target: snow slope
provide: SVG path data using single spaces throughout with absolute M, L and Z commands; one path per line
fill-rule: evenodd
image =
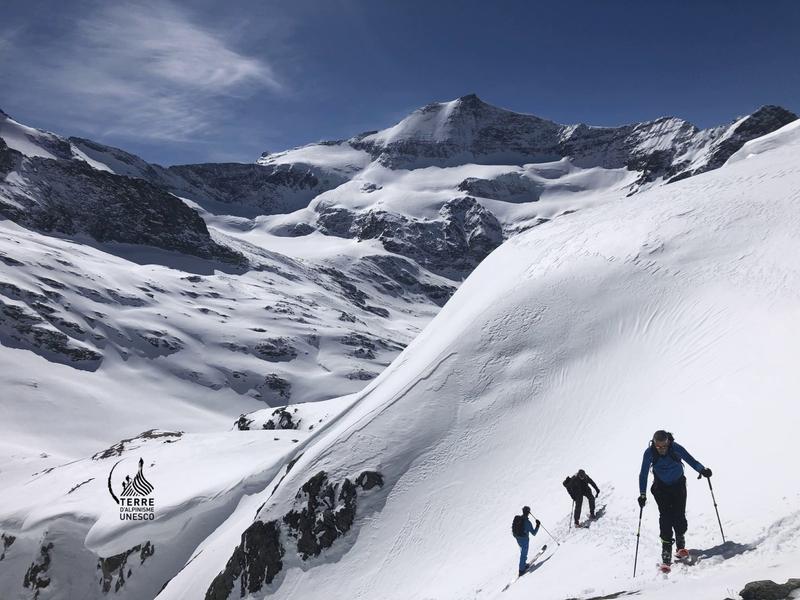
M 22 599 L 35 593 L 20 583 L 34 565 L 51 579 L 37 591 L 43 599 L 107 597 L 96 577 L 97 566 L 155 545 L 156 554 L 127 575 L 108 574 L 117 597 L 150 598 L 168 581 L 158 598 L 202 598 L 255 518 L 280 521 L 297 503 L 298 490 L 322 469 L 337 483 L 372 469 L 384 476 L 384 486 L 361 497 L 354 528 L 315 558 L 301 561 L 293 538 L 281 533 L 286 553 L 277 578 L 253 596 L 387 598 L 494 598 L 515 573 L 516 547 L 508 532 L 512 514 L 525 503 L 564 544 L 539 569 L 500 597 L 575 598 L 641 588 L 649 599 L 689 589 L 694 597 L 722 598 L 753 578 L 797 576 L 800 486 L 786 478 L 792 430 L 796 425 L 797 273 L 798 127 L 791 125 L 745 145 L 723 169 L 622 200 L 636 173 L 622 168 L 580 167 L 568 159 L 540 164 L 432 166 L 408 171 L 368 162 L 363 151 L 347 145 L 326 154 L 322 145 L 297 151 L 352 180 L 322 194 L 301 212 L 253 219 L 202 212 L 215 238 L 243 253 L 258 269 L 236 276 L 215 269 L 215 264 L 151 249 L 47 237 L 0 221 L 5 311 L 54 335 L 70 331 L 71 342 L 103 351 L 102 363 L 81 371 L 18 348 L 0 347 L 0 369 L 7 384 L 0 474 L 1 588 Z M 365 391 L 304 412 L 326 414 L 317 428 L 286 432 L 229 430 L 237 414 L 258 408 L 266 369 L 291 382 L 298 399 L 314 400 L 350 393 L 383 366 L 435 311 L 421 292 L 448 283 L 422 270 L 412 290 L 401 288 L 375 270 L 344 277 L 329 269 L 369 255 L 393 259 L 377 240 L 324 236 L 322 230 L 292 238 L 276 231 L 321 209 L 384 210 L 425 223 L 440 217 L 441 204 L 468 190 L 496 214 L 506 236 L 522 231 L 488 257 L 426 331 Z M 649 435 L 664 426 L 711 468 L 729 539 L 755 549 L 726 561 L 709 559 L 673 585 L 651 576 L 658 550 L 655 509 L 650 502 L 643 527 L 640 579 L 630 581 L 638 465 Z M 145 438 L 119 454 L 130 466 L 143 454 L 164 512 L 153 524 L 121 528 L 103 481 L 116 458 L 91 455 L 103 446 L 151 428 L 189 431 L 170 444 Z M 601 484 L 607 515 L 589 531 L 567 533 L 568 500 L 559 482 L 582 466 Z M 689 477 L 689 545 L 707 550 L 719 543 L 708 491 Z M 33 156 L 84 148 L 84 159 L 116 167 L 96 146 L 63 144 L 41 132 L 17 128 L 2 133 Z M 658 125 L 668 140 L 684 127 L 668 119 Z M 278 166 L 295 164 L 290 152 L 264 158 Z M 426 120 L 434 142 L 451 130 Z M 266 361 L 255 350 L 270 335 Z M 291 338 L 296 356 L 276 339 Z M 417 139 L 405 130 L 391 140 Z M 385 305 L 392 319 L 374 318 Z M 575 139 L 593 140 L 588 129 Z
M 347 538 L 317 559 L 301 563 L 287 538 L 286 568 L 255 597 L 296 598 L 370 598 L 568 598 L 636 590 L 649 599 L 681 597 L 718 599 L 735 594 L 748 580 L 796 576 L 800 557 L 800 483 L 792 475 L 792 446 L 800 413 L 796 400 L 800 379 L 794 364 L 800 348 L 799 276 L 794 261 L 800 246 L 800 134 L 789 125 L 779 146 L 711 173 L 642 194 L 635 205 L 621 201 L 546 224 L 509 240 L 474 271 L 436 318 L 342 416 L 314 438 L 275 492 L 266 486 L 261 520 L 281 518 L 310 474 L 323 470 L 335 481 L 372 467 L 386 478 L 379 501 L 372 500 Z M 666 427 L 703 463 L 710 466 L 727 539 L 752 549 L 728 558 L 712 557 L 667 579 L 653 573 L 659 550 L 656 509 L 651 497 L 644 514 L 638 578 L 631 578 L 636 525 L 639 463 L 651 433 Z M 500 595 L 516 569 L 517 548 L 509 532 L 511 516 L 525 503 L 562 543 L 540 567 Z M 568 532 L 569 501 L 560 480 L 582 466 L 598 481 L 606 515 L 588 530 Z M 708 490 L 688 472 L 688 546 L 711 551 L 722 542 Z M 218 552 L 200 555 L 165 588 L 158 598 L 203 597 L 211 574 L 225 566 Z M 552 541 L 542 532 L 533 544 Z

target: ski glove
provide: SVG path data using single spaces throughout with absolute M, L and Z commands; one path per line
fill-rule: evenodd
M 712 476 L 712 472 L 710 468 L 704 468 L 700 473 L 700 475 L 705 477 L 709 478 Z
M 600 492 L 599 489 L 596 493 L 595 497 L 597 497 L 595 498 L 599 497 Z
M 536 526 L 537 530 L 538 529 L 540 525 L 540 521 L 537 519 L 535 520 Z
M 641 508 L 645 508 L 644 507 L 646 503 L 646 496 L 645 494 L 641 494 L 638 498 L 638 503 Z

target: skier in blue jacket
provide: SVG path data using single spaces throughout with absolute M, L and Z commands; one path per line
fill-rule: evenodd
M 513 531 L 512 532 L 520 548 L 519 571 L 520 576 L 525 573 L 528 567 L 527 562 L 527 558 L 529 546 L 529 534 L 536 535 L 540 526 L 540 522 L 537 518 L 535 521 L 536 524 L 535 529 L 528 519 L 531 511 L 530 507 L 524 506 L 522 510 L 522 525 L 521 530 Z M 518 521 L 515 516 L 515 526 Z
M 654 480 L 651 490 L 659 509 L 659 521 L 662 546 L 662 561 L 664 565 L 670 565 L 672 556 L 673 530 L 674 530 L 678 557 L 688 557 L 688 552 L 685 548 L 685 536 L 688 526 L 685 514 L 687 491 L 682 461 L 684 460 L 702 476 L 711 477 L 712 471 L 693 458 L 686 449 L 674 441 L 672 434 L 663 430 L 655 431 L 649 447 L 644 452 L 639 479 L 640 495 L 637 502 L 643 508 L 646 502 L 646 489 L 649 470 L 652 464 Z

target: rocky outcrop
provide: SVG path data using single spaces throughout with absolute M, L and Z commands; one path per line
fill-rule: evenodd
M 744 588 L 739 594 L 743 600 L 786 600 L 796 597 L 793 593 L 796 590 L 800 590 L 800 578 L 790 578 L 785 584 L 779 584 L 770 580 L 763 580 L 747 583 Z
M 261 429 L 268 430 L 273 430 L 277 429 L 284 430 L 291 430 L 298 429 L 300 425 L 301 419 L 293 417 L 292 413 L 288 411 L 288 407 L 279 407 L 273 410 L 269 418 L 263 420 L 261 424 Z M 234 425 L 240 430 L 251 430 L 256 419 L 250 418 L 246 415 L 241 415 Z M 296 414 L 297 409 L 293 410 Z
M 100 365 L 103 357 L 95 349 L 83 342 L 85 331 L 81 326 L 58 315 L 58 308 L 52 306 L 53 301 L 57 301 L 61 298 L 58 292 L 51 291 L 49 295 L 21 288 L 13 284 L 0 281 L 0 342 L 7 346 L 29 350 L 51 361 L 83 370 L 95 371 Z
M 148 541 L 145 544 L 136 546 L 122 553 L 112 556 L 106 558 L 100 557 L 97 563 L 97 569 L 101 571 L 101 576 L 100 585 L 103 593 L 109 593 L 112 589 L 116 593 L 120 591 L 125 584 L 127 578 L 131 577 L 133 573 L 133 565 L 127 564 L 132 557 L 138 558 L 138 566 L 143 565 L 145 561 L 155 553 L 155 546 Z
M 266 522 L 257 520 L 242 534 L 241 541 L 226 564 L 225 569 L 217 575 L 206 592 L 205 600 L 228 600 L 237 586 L 241 597 L 261 591 L 264 586 L 270 584 L 283 567 L 282 559 L 286 551 L 282 539 L 294 542 L 297 553 L 304 561 L 320 554 L 349 532 L 355 522 L 359 493 L 366 493 L 383 486 L 383 477 L 379 472 L 363 471 L 356 479 L 356 484 L 346 477 L 341 483 L 331 483 L 325 471 L 320 471 L 306 482 L 298 491 L 295 500 L 295 506 L 280 519 Z
M 384 318 L 390 317 L 390 313 L 387 309 L 370 304 L 366 301 L 371 300 L 369 295 L 355 285 L 350 278 L 341 271 L 332 267 L 320 267 L 319 272 L 328 276 L 335 286 L 326 285 L 324 280 L 319 282 L 324 286 L 342 295 L 354 305 L 363 310 Z
M 544 188 L 542 184 L 531 179 L 520 173 L 514 172 L 504 174 L 492 179 L 485 179 L 470 177 L 461 182 L 458 186 L 459 190 L 471 195 L 486 198 L 515 203 L 532 202 L 538 201 Z
M 312 556 L 317 556 L 326 548 L 330 547 L 336 539 L 347 533 L 354 521 L 356 508 L 356 486 L 348 478 L 340 485 L 335 485 L 329 482 L 325 472 L 321 471 L 302 486 L 296 497 L 301 508 L 289 512 L 283 518 L 283 522 L 288 526 L 288 536 L 297 540 L 297 552 L 305 560 Z
M 5 191 L 13 202 L 5 202 L 0 198 L 0 214 L 26 227 L 47 233 L 56 232 L 71 236 L 87 235 L 99 242 L 116 242 L 150 246 L 215 260 L 244 265 L 245 261 L 241 255 L 213 241 L 203 220 L 197 213 L 172 194 L 144 180 L 121 176 L 98 170 L 79 160 L 59 160 L 31 157 L 20 161 L 17 170 L 22 183 L 6 184 Z
M 502 228 L 496 217 L 471 196 L 451 199 L 444 203 L 439 211 L 439 219 L 423 221 L 376 209 L 355 213 L 339 207 L 318 206 L 318 225 L 324 233 L 344 237 L 353 237 L 359 240 L 378 239 L 389 252 L 412 259 L 431 272 L 453 279 L 460 280 L 470 272 L 493 250 L 503 242 Z
M 297 350 L 292 344 L 289 338 L 282 337 L 280 338 L 270 338 L 256 344 L 254 348 L 255 354 L 260 358 L 269 362 L 287 362 L 293 360 L 297 357 Z
M 261 395 L 266 401 L 281 400 L 288 401 L 292 395 L 291 390 L 292 386 L 290 381 L 274 373 L 270 373 L 264 377 L 263 386 L 259 388 Z
M 425 274 L 416 263 L 399 256 L 384 254 L 363 256 L 352 268 L 352 273 L 369 282 L 384 294 L 396 297 L 403 297 L 413 301 L 415 297 L 432 303 L 438 306 L 443 306 L 455 291 L 456 287 L 435 281 Z M 344 321 L 355 322 L 355 316 L 344 314 L 338 318 Z
M 122 455 L 123 452 L 132 450 L 142 445 L 145 441 L 149 440 L 163 438 L 162 443 L 173 443 L 183 436 L 183 432 L 179 431 L 161 431 L 153 429 L 144 432 L 134 437 L 122 440 L 108 448 L 93 455 L 91 460 L 100 460 Z
M 3 139 L 0 137 L 0 180 L 10 172 L 15 169 L 21 160 L 21 154 L 9 148 Z
M 173 166 L 166 170 L 171 177 L 162 184 L 178 195 L 190 197 L 212 209 L 208 202 L 218 203 L 225 206 L 226 212 L 248 216 L 288 213 L 304 207 L 317 195 L 344 183 L 345 179 L 306 165 L 283 164 L 266 166 L 255 164 L 224 163 Z M 303 235 L 298 229 L 294 234 Z
M 797 115 L 779 106 L 768 105 L 761 108 L 743 120 L 717 142 L 712 145 L 706 162 L 694 170 L 685 170 L 670 178 L 669 183 L 695 175 L 719 168 L 736 152 L 747 142 L 772 132 L 797 119 Z
M 12 545 L 16 541 L 16 537 L 12 535 L 0 534 L 0 541 L 2 541 L 3 546 L 0 552 L 0 562 L 5 558 L 6 552 Z
M 205 595 L 205 600 L 228 600 L 237 582 L 241 597 L 260 591 L 264 585 L 270 584 L 283 567 L 282 558 L 285 552 L 280 540 L 280 524 L 276 521 L 256 521 L 242 534 L 240 544 L 226 564 L 225 568 L 212 582 Z
M 290 413 L 284 408 L 279 408 L 272 412 L 272 417 L 264 422 L 263 429 L 271 430 L 276 429 L 296 429 L 300 426 L 300 421 L 294 421 L 291 413 Z
M 349 141 L 353 147 L 365 150 L 387 167 L 408 169 L 434 165 L 449 166 L 468 162 L 502 164 L 521 164 L 525 162 L 544 162 L 560 158 L 557 151 L 559 124 L 536 117 L 504 110 L 482 102 L 475 94 L 462 97 L 451 103 L 434 103 L 417 110 L 395 128 L 396 134 L 387 136 L 385 132 L 361 135 Z
M 51 562 L 51 557 L 50 553 L 54 546 L 52 542 L 40 546 L 40 553 L 36 560 L 32 563 L 26 572 L 23 581 L 23 587 L 32 591 L 34 600 L 38 599 L 42 590 L 46 588 L 50 585 L 50 578 L 48 574 L 48 570 Z

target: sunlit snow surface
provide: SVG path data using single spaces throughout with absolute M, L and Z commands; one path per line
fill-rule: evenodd
M 341 549 L 302 566 L 295 557 L 262 596 L 282 598 L 351 598 L 571 598 L 639 590 L 640 597 L 718 599 L 735 595 L 748 580 L 796 577 L 800 558 L 800 484 L 793 475 L 793 442 L 800 412 L 796 399 L 800 378 L 794 364 L 800 348 L 800 278 L 794 261 L 800 245 L 800 172 L 798 128 L 787 127 L 779 146 L 720 170 L 561 219 L 518 236 L 497 250 L 473 273 L 431 324 L 330 428 L 317 435 L 267 504 L 261 519 L 280 517 L 309 475 L 323 469 L 337 478 L 369 466 L 385 473 L 384 504 L 362 518 Z M 755 549 L 726 559 L 711 557 L 693 567 L 678 566 L 668 579 L 654 573 L 659 554 L 657 510 L 651 497 L 644 512 L 638 578 L 632 579 L 640 460 L 653 430 L 666 427 L 700 460 L 713 469 L 715 490 L 727 539 Z M 501 593 L 516 569 L 517 547 L 509 532 L 511 516 L 525 503 L 562 543 L 540 568 Z M 600 485 L 607 514 L 588 530 L 568 531 L 569 500 L 560 481 L 579 468 L 585 468 Z M 708 487 L 688 470 L 688 547 L 708 550 L 722 543 Z M 167 586 L 160 598 L 200 597 L 225 561 L 216 554 L 206 562 L 201 555 Z M 543 531 L 532 543 L 555 545 Z
M 647 598 L 732 598 L 748 580 L 797 578 L 800 559 L 800 483 L 792 474 L 800 379 L 795 363 L 800 350 L 800 276 L 795 265 L 800 243 L 800 128 L 791 125 L 746 145 L 722 169 L 610 203 L 586 194 L 579 211 L 513 237 L 485 260 L 432 322 L 388 368 L 362 392 L 307 409 L 315 429 L 234 431 L 230 416 L 253 406 L 241 397 L 171 380 L 167 390 L 154 372 L 123 367 L 122 357 L 103 365 L 107 376 L 58 392 L 62 368 L 31 355 L 25 364 L 15 359 L 2 375 L 28 404 L 12 403 L 0 470 L 0 531 L 17 536 L 0 565 L 0 586 L 25 599 L 20 583 L 43 541 L 53 541 L 51 584 L 39 598 L 104 598 L 95 578 L 96 560 L 152 540 L 157 554 L 134 571 L 116 598 L 138 598 L 162 598 L 203 598 L 214 576 L 221 571 L 256 514 L 265 521 L 282 517 L 309 476 L 323 469 L 337 480 L 370 468 L 382 472 L 387 485 L 357 517 L 355 528 L 319 557 L 305 564 L 288 545 L 283 572 L 256 597 L 392 599 L 425 598 L 584 598 L 628 590 Z M 659 554 L 657 510 L 651 497 L 645 509 L 637 579 L 631 579 L 636 525 L 639 463 L 653 430 L 668 428 L 699 460 L 714 470 L 713 481 L 727 539 L 755 548 L 726 560 L 712 557 L 693 567 L 678 567 L 668 579 L 654 573 Z M 130 473 L 141 455 L 161 509 L 157 521 L 131 525 L 118 522 L 105 479 L 116 461 Z M 509 532 L 511 517 L 525 503 L 562 544 L 558 546 L 542 531 L 531 546 L 550 545 L 541 567 L 501 592 L 516 574 L 517 547 Z M 607 514 L 588 530 L 568 531 L 569 500 L 560 482 L 579 468 L 585 468 L 601 488 Z M 688 470 L 688 547 L 710 550 L 722 542 L 707 485 Z M 131 437 L 150 427 L 195 432 L 132 443 L 118 457 L 90 458 L 105 447 L 93 421 L 112 409 L 114 422 L 129 418 Z M 121 260 L 99 268 L 113 287 L 132 290 L 139 281 L 156 280 L 167 300 L 185 284 L 146 265 L 135 271 Z M 17 239 L 37 255 L 64 252 L 67 242 L 28 237 L 4 221 L 5 245 Z M 211 223 L 218 233 L 268 246 L 269 228 L 240 233 L 221 222 Z M 61 429 L 53 455 L 36 458 L 30 449 Z M 126 326 L 125 309 L 117 309 L 111 324 Z M 229 284 L 224 274 L 213 274 L 213 289 Z M 427 169 L 408 175 L 410 189 L 426 174 Z M 386 200 L 400 210 L 401 197 L 387 192 Z M 101 258 L 91 250 L 82 249 L 87 264 Z M 14 285 L 32 285 L 32 270 Z M 198 339 L 194 362 L 205 361 Z M 356 246 L 343 240 L 343 257 Z M 429 172 L 447 178 L 448 168 Z

